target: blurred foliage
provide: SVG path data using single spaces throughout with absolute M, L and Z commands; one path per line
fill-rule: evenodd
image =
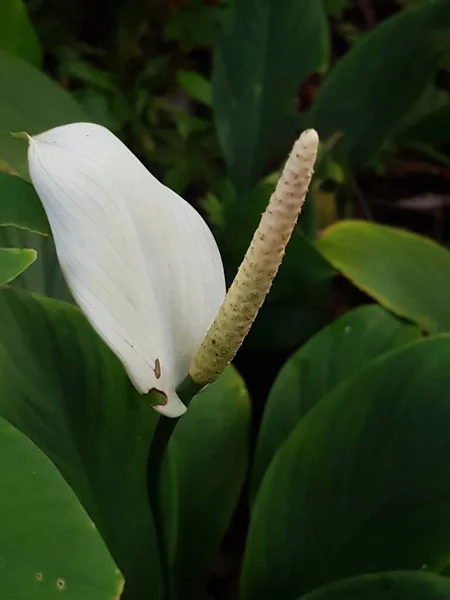
M 164 484 L 171 511 L 163 528 L 170 551 L 165 558 L 147 501 L 147 456 L 158 417 L 142 405 L 120 365 L 77 311 L 63 302 L 31 295 L 31 291 L 61 299 L 67 294 L 58 266 L 47 221 L 28 179 L 25 141 L 10 137 L 10 130 L 34 133 L 65 123 L 89 119 L 112 129 L 159 178 L 203 212 L 218 239 L 228 280 L 234 275 L 280 172 L 281 163 L 301 129 L 314 125 L 322 141 L 311 190 L 272 291 L 240 354 L 246 382 L 258 401 L 270 394 L 252 465 L 251 520 L 241 584 L 242 598 L 356 597 L 360 589 L 370 597 L 384 584 L 402 599 L 448 597 L 448 579 L 416 572 L 424 565 L 441 574 L 449 565 L 448 485 L 450 312 L 447 308 L 450 267 L 445 227 L 438 231 L 441 245 L 412 233 L 354 220 L 336 224 L 343 216 L 373 217 L 379 185 L 389 187 L 398 172 L 405 173 L 396 196 L 412 202 L 421 218 L 430 202 L 404 186 L 411 176 L 434 176 L 424 182 L 444 205 L 440 186 L 450 180 L 450 0 L 112 0 L 0 0 L 0 245 L 0 284 L 12 281 L 27 291 L 0 289 L 1 415 L 32 439 L 55 463 L 97 525 L 98 552 L 103 556 L 102 536 L 127 581 L 125 597 L 162 599 L 172 585 L 180 598 L 201 597 L 212 562 L 241 492 L 249 457 L 249 400 L 243 380 L 232 370 L 196 398 L 171 443 Z M 332 280 L 339 272 L 355 285 L 342 298 L 333 294 Z M 117 574 L 106 560 L 107 589 L 117 590 Z M 383 305 L 346 311 L 370 296 Z
M 96 4 L 71 1 L 59 3 L 48 0 L 40 0 L 28 4 L 45 50 L 47 70 L 78 100 L 90 119 L 106 126 L 122 137 L 138 156 L 146 162 L 165 183 L 181 194 L 192 188 L 197 193 L 209 189 L 220 176 L 220 152 L 211 119 L 211 97 L 209 74 L 211 49 L 216 40 L 226 4 L 219 2 L 206 3 L 201 0 L 159 2 L 123 1 Z
M 415 160 L 423 161 L 429 170 L 449 168 L 447 152 L 450 141 L 450 9 L 448 0 L 281 0 L 140 0 L 91 3 L 86 0 L 29 0 L 25 5 L 16 0 L 3 0 L 3 11 L 8 17 L 8 34 L 0 45 L 0 79 L 9 92 L 0 96 L 0 168 L 26 177 L 25 144 L 9 138 L 10 129 L 25 129 L 32 133 L 72 120 L 93 120 L 113 130 L 164 183 L 182 195 L 204 213 L 219 241 L 229 281 L 234 275 L 291 144 L 301 129 L 311 125 L 318 129 L 322 145 L 312 188 L 271 297 L 259 317 L 244 348 L 284 353 L 292 351 L 331 318 L 330 282 L 335 271 L 327 266 L 312 243 L 319 232 L 342 216 L 371 216 L 372 209 L 359 187 L 359 178 L 368 173 L 386 177 L 393 162 L 413 153 Z M 54 294 L 55 286 L 39 286 L 37 290 Z M 19 198 L 32 197 L 32 191 L 22 188 Z M 0 189 L 18 188 L 2 179 Z M 35 68 L 40 65 L 53 82 Z M 286 314 L 293 327 L 286 330 Z M 39 281 L 54 279 L 40 276 Z

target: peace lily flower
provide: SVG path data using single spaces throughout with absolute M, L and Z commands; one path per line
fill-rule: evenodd
M 155 390 L 164 400 L 153 408 L 170 417 L 178 417 L 187 410 L 175 391 L 188 373 L 195 384 L 202 386 L 214 380 L 232 359 L 240 346 L 269 290 L 302 207 L 312 174 L 318 146 L 317 133 L 312 130 L 305 131 L 296 142 L 238 273 L 226 297 L 223 267 L 215 240 L 201 216 L 186 202 L 152 176 L 132 153 L 108 130 L 95 124 L 77 123 L 56 128 L 29 139 L 28 161 L 31 179 L 45 209 L 52 231 L 60 264 L 74 298 L 94 328 L 122 362 L 134 386 L 142 394 Z
M 45 209 L 52 232 L 60 265 L 74 298 L 94 328 L 122 362 L 136 389 L 143 394 L 155 389 L 163 396 L 165 404 L 154 406 L 163 415 L 177 417 L 186 410 L 175 389 L 186 376 L 194 353 L 200 345 L 224 298 L 225 283 L 222 263 L 216 242 L 201 216 L 184 200 L 153 177 L 120 140 L 104 127 L 87 123 L 77 123 L 56 128 L 30 138 L 28 156 L 30 177 Z

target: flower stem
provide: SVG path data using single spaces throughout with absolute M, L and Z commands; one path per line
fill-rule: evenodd
M 164 527 L 164 507 L 162 503 L 161 487 L 164 461 L 168 445 L 179 418 L 167 418 L 160 415 L 150 447 L 148 463 L 149 498 L 151 508 L 153 515 L 158 547 L 160 556 L 165 593 L 165 600 L 174 600 L 172 575 Z M 202 387 L 197 384 L 188 376 L 177 389 L 177 394 L 187 407 L 191 400 Z
M 171 418 L 161 417 L 158 422 L 150 448 L 150 455 L 149 466 L 153 459 L 155 465 L 158 464 L 160 469 L 163 456 L 166 450 L 172 434 L 178 422 L 179 418 Z M 177 393 L 179 397 L 185 405 L 187 407 L 194 396 L 201 390 L 203 386 L 197 383 L 188 375 L 178 388 Z

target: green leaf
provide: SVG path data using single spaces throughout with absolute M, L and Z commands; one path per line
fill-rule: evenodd
M 35 250 L 29 249 L 5 248 L 0 248 L 0 285 L 8 283 L 14 279 L 35 261 L 37 255 Z
M 432 2 L 435 2 L 437 0 L 397 0 L 398 3 L 406 7 L 414 7 L 420 5 L 428 4 Z
M 447 513 L 450 500 L 450 395 L 450 335 L 442 335 L 417 341 L 390 352 L 375 360 L 354 378 L 343 383 L 321 400 L 301 421 L 277 453 L 264 478 L 254 506 L 243 568 L 242 599 L 295 598 L 327 583 L 364 573 L 389 570 L 416 570 L 420 568 L 441 572 L 450 564 L 450 520 Z
M 12 171 L 17 173 L 24 178 L 28 178 L 27 159 L 26 161 L 27 142 L 12 137 L 9 132 L 26 131 L 29 135 L 34 135 L 59 125 L 89 120 L 83 111 L 68 93 L 34 67 L 19 59 L 0 51 L 0 160 L 6 163 Z
M 298 87 L 312 73 L 323 70 L 328 57 L 328 27 L 321 2 L 310 0 L 236 0 L 232 5 L 229 21 L 225 27 L 214 57 L 213 80 L 213 107 L 219 136 L 229 175 L 238 191 L 246 191 L 254 186 L 260 176 L 267 160 L 286 148 L 299 128 L 296 107 Z
M 442 145 L 450 142 L 450 96 L 447 105 L 440 108 L 430 113 L 411 125 L 410 127 L 399 132 L 396 136 L 396 141 L 404 145 L 421 144 L 426 144 L 437 148 Z
M 244 382 L 233 368 L 228 368 L 218 380 L 193 399 L 186 414 L 177 425 L 170 445 L 173 455 L 178 486 L 178 526 L 172 571 L 176 587 L 175 598 L 180 599 L 197 599 L 205 596 L 207 575 L 231 518 L 239 497 L 247 468 L 249 447 L 250 405 Z
M 275 454 L 302 418 L 328 393 L 348 378 L 354 376 L 373 359 L 394 348 L 415 339 L 421 334 L 415 327 L 401 323 L 379 306 L 373 305 L 358 308 L 344 315 L 329 325 L 313 337 L 288 360 L 280 372 L 270 392 L 265 408 L 256 450 L 253 475 L 253 493 L 255 494 L 265 472 Z
M 397 123 L 394 131 L 395 141 L 398 143 L 412 142 L 416 141 L 433 143 L 437 146 L 450 140 L 450 132 L 445 129 L 447 114 L 450 113 L 450 94 L 444 90 L 440 89 L 434 84 L 428 86 L 417 100 Z M 445 131 L 439 130 L 438 121 Z M 427 125 L 430 129 L 429 133 L 427 130 Z M 436 125 L 433 121 L 437 121 Z
M 360 168 L 379 150 L 383 142 L 410 107 L 430 84 L 441 66 L 444 56 L 450 52 L 450 3 L 446 0 L 437 0 L 423 6 L 401 12 L 383 22 L 354 46 L 346 56 L 339 61 L 320 88 L 310 115 L 311 124 L 318 129 L 321 138 L 326 139 L 336 132 L 343 132 L 343 139 L 337 146 L 345 149 L 351 168 Z
M 183 3 L 177 7 L 176 18 L 168 18 L 163 30 L 163 36 L 165 40 L 175 42 L 183 54 L 187 55 L 196 50 L 207 48 L 211 47 L 214 43 L 218 25 L 222 17 L 223 8 L 222 4 L 214 4 L 210 5 L 206 4 L 201 0 L 196 0 L 192 2 Z
M 187 94 L 192 98 L 208 106 L 211 106 L 211 96 L 212 94 L 210 82 L 201 75 L 193 71 L 183 70 L 179 70 L 176 75 L 178 83 Z
M 34 254 L 31 266 L 25 270 L 21 269 L 22 274 L 15 280 L 14 285 L 27 290 L 62 299 L 69 299 L 70 297 L 57 261 L 53 241 L 49 236 L 50 230 L 46 216 L 41 203 L 31 184 L 16 176 L 0 172 L 0 245 L 9 248 L 27 247 L 35 249 L 26 252 Z M 23 259 L 27 255 L 22 254 Z
M 328 261 L 348 278 L 359 288 L 395 313 L 418 324 L 420 328 L 427 332 L 450 331 L 450 310 L 448 300 L 450 296 L 450 253 L 438 244 L 424 237 L 401 230 L 379 225 L 349 220 L 340 222 L 329 228 L 317 242 L 317 248 Z
M 150 405 L 151 397 L 139 395 L 134 389 L 119 362 L 101 341 L 78 310 L 71 305 L 4 288 L 0 293 L 0 414 L 32 439 L 53 462 L 76 493 L 105 540 L 126 581 L 124 600 L 148 597 L 157 600 L 161 598 L 161 576 L 153 520 L 149 510 L 147 487 L 147 457 L 157 417 Z
M 272 374 L 268 378 L 271 383 L 278 369 L 268 354 L 277 354 L 277 358 L 284 359 L 328 323 L 330 319 L 331 291 L 331 281 L 323 281 L 303 290 L 303 298 L 293 298 L 287 302 L 282 301 L 273 303 L 267 301 L 261 310 L 247 337 L 240 352 L 242 356 L 247 352 L 247 358 L 252 361 L 261 362 L 266 365 Z M 302 287 L 302 280 L 296 280 L 296 286 Z
M 53 240 L 49 237 L 41 237 L 50 235 L 50 228 L 42 205 L 31 184 L 16 176 L 0 172 L 0 245 L 7 248 L 30 247 L 37 251 L 37 260 L 13 284 L 27 290 L 62 299 L 69 299 L 70 297 L 57 261 Z
M 0 0 L 0 49 L 17 56 L 22 59 L 38 67 L 42 64 L 42 52 L 37 35 L 28 17 L 25 5 L 22 0 Z
M 70 301 L 71 297 L 59 266 L 53 241 L 51 237 L 19 229 L 13 226 L 0 227 L 0 245 L 6 248 L 29 247 L 33 248 L 37 253 L 37 258 L 33 264 L 17 277 L 14 281 L 14 287 L 19 287 L 25 290 L 63 300 Z
M 39 199 L 31 184 L 16 176 L 0 172 L 0 226 L 13 226 L 44 235 L 50 235 L 50 229 L 45 212 Z
M 325 10 L 328 16 L 335 18 L 336 20 L 340 20 L 343 18 L 345 10 L 347 9 L 349 4 L 349 0 L 323 0 L 324 4 Z
M 50 600 L 62 597 L 68 600 L 118 600 L 122 586 L 122 578 L 95 527 L 81 506 L 76 496 L 47 457 L 26 437 L 0 417 L 0 478 L 1 482 L 0 501 L 0 512 L 2 523 L 0 534 L 0 586 L 3 598 L 14 599 Z
M 430 573 L 404 571 L 406 572 L 388 572 L 364 575 L 344 580 L 316 590 L 309 594 L 303 596 L 301 600 L 424 600 L 447 600 L 450 596 L 450 579 Z

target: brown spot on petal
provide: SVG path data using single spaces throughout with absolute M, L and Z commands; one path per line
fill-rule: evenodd
M 156 379 L 159 379 L 161 376 L 161 368 L 159 359 L 156 359 L 155 361 L 155 365 L 154 370 Z

